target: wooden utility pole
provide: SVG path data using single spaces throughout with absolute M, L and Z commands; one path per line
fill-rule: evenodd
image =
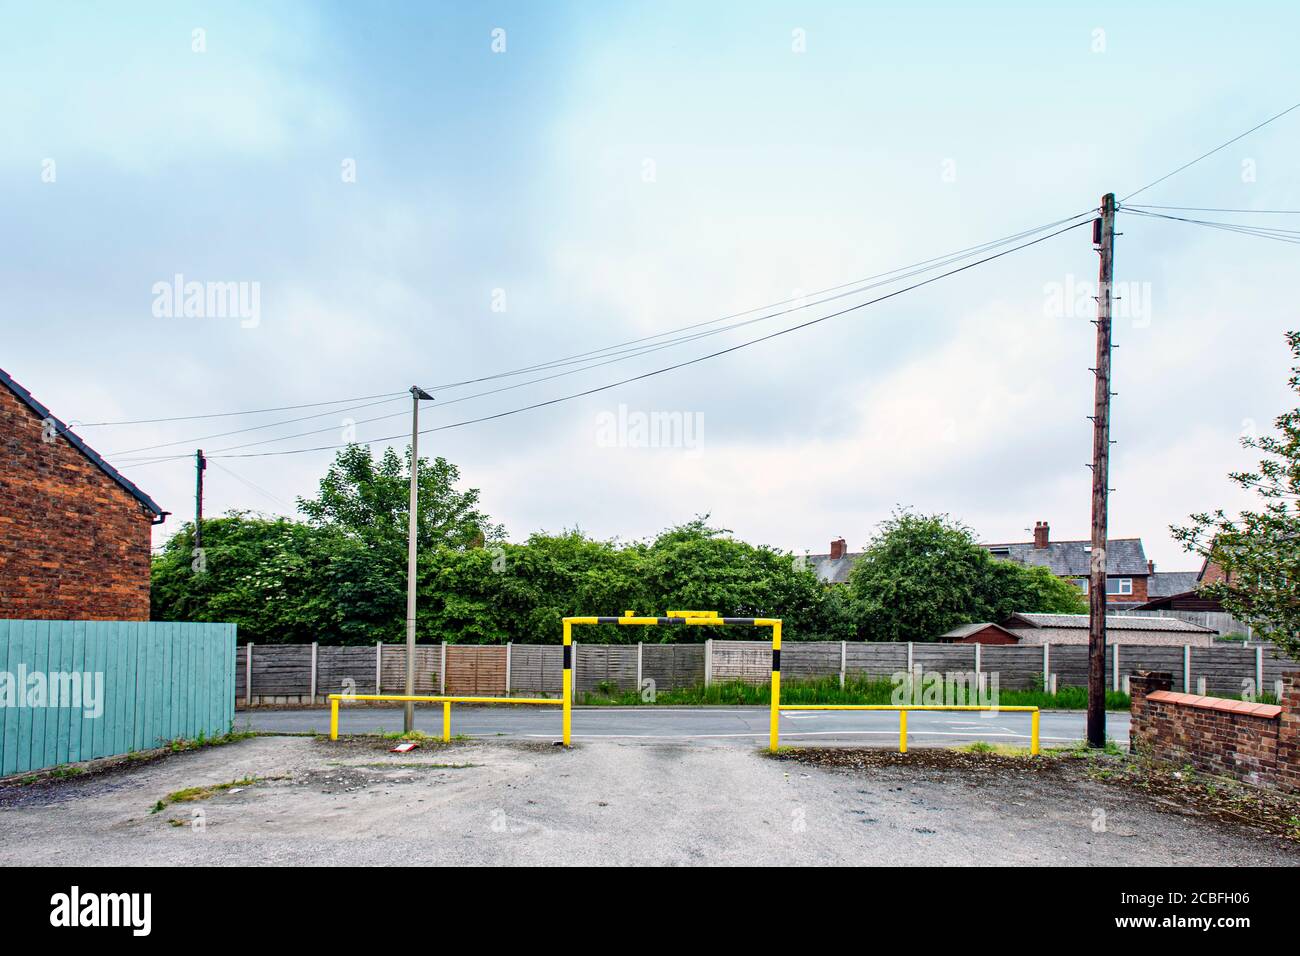
M 1096 325 L 1097 336 L 1095 378 L 1091 521 L 1091 556 L 1089 582 L 1089 612 L 1087 739 L 1089 747 L 1103 748 L 1106 740 L 1105 679 L 1108 507 L 1110 440 L 1112 321 L 1111 307 L 1113 274 L 1115 197 L 1112 192 L 1102 198 L 1101 217 L 1094 226 L 1094 241 L 1100 257 Z
M 417 386 L 412 386 L 410 390 L 412 397 L 412 430 L 409 495 L 407 589 L 406 652 L 406 670 L 405 695 L 409 697 L 415 694 L 416 665 L 415 661 L 416 639 L 416 610 L 417 542 L 418 520 L 418 464 L 419 404 L 421 400 L 432 400 L 431 396 Z M 404 732 L 410 733 L 415 730 L 414 702 L 407 700 L 404 707 Z
M 195 518 L 194 547 L 197 552 L 202 546 L 203 497 L 204 493 L 204 472 L 206 468 L 206 460 L 201 449 L 197 449 L 195 454 L 196 472 L 196 499 Z

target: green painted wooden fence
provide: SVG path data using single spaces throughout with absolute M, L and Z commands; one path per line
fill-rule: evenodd
M 152 749 L 172 740 L 219 736 L 231 730 L 234 716 L 236 625 L 204 623 L 0 620 L 0 776 L 78 761 Z

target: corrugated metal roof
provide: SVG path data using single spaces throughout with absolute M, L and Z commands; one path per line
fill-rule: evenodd
M 1019 639 L 1019 635 L 998 624 L 991 622 L 978 622 L 960 626 L 945 633 L 939 638 L 956 640 L 985 629 L 992 628 L 1003 632 L 1014 638 Z
M 66 440 L 156 516 L 160 517 L 167 514 L 145 493 L 111 466 L 96 452 L 92 449 L 63 422 L 51 414 L 48 408 L 34 398 L 29 391 L 18 383 L 4 370 L 0 368 L 0 381 L 43 420 L 50 419 L 54 424 L 59 435 Z
M 1212 629 L 1174 618 L 1169 618 L 1139 615 L 1108 615 L 1106 617 L 1106 628 L 1114 630 L 1133 630 L 1204 633 L 1218 633 Z M 1002 626 L 1012 630 L 1030 628 L 1049 628 L 1086 629 L 1089 625 L 1089 614 L 1018 613 L 1001 622 Z
M 1032 542 L 1001 544 L 982 544 L 996 557 L 1029 566 L 1046 566 L 1057 576 L 1085 576 L 1089 573 L 1091 556 L 1091 541 L 1051 541 L 1046 548 L 1036 548 Z M 1107 546 L 1107 575 L 1147 575 L 1149 568 L 1140 538 L 1124 539 L 1109 539 Z

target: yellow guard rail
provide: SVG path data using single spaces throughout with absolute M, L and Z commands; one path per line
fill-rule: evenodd
M 780 689 L 781 679 L 780 666 L 781 632 L 780 622 L 776 621 L 773 630 L 772 646 L 769 750 L 775 753 L 779 747 L 779 715 L 782 710 L 799 711 L 819 710 L 824 711 L 899 711 L 899 753 L 907 753 L 907 716 L 909 711 L 974 711 L 997 712 L 1031 712 L 1031 755 L 1039 755 L 1039 738 L 1040 714 L 1038 706 L 933 705 L 809 704 L 795 705 L 784 705 L 780 703 Z
M 482 697 L 446 695 L 330 694 L 329 698 L 331 707 L 330 720 L 330 740 L 338 740 L 339 707 L 340 701 L 378 701 L 443 703 L 443 743 L 451 740 L 451 703 L 460 703 L 539 705 L 562 706 L 564 717 L 564 745 L 569 746 L 569 726 L 570 702 L 567 696 L 561 700 L 545 698 Z

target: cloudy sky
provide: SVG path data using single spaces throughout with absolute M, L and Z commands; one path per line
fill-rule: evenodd
M 420 422 L 434 428 L 558 398 L 710 353 L 895 290 L 926 275 L 826 302 L 815 293 L 1083 213 L 1107 190 L 1125 195 L 1296 102 L 1300 7 L 1270 3 L 1230 17 L 1208 5 L 935 4 L 507 4 L 136 4 L 113 11 L 88 5 L 5 3 L 0 37 L 2 366 L 63 418 L 83 423 L 180 417 L 333 402 L 270 414 L 77 427 L 82 435 L 171 512 L 164 536 L 193 511 L 193 462 L 175 455 L 209 451 L 207 514 L 238 508 L 292 514 L 294 497 L 311 492 L 334 453 L 264 454 L 405 433 L 412 383 L 435 393 Z M 752 542 L 819 552 L 841 534 L 856 549 L 897 505 L 953 514 L 987 540 L 1025 540 L 1035 520 L 1050 520 L 1054 537 L 1087 537 L 1095 253 L 1084 227 L 895 297 L 705 362 L 530 412 L 424 435 L 420 451 L 454 460 L 513 539 L 575 526 L 600 537 L 639 538 L 702 513 Z M 1168 526 L 1196 510 L 1245 505 L 1224 474 L 1253 460 L 1237 444 L 1244 430 L 1264 431 L 1288 401 L 1284 329 L 1296 327 L 1294 246 L 1197 226 L 1121 214 L 1116 276 L 1126 297 L 1116 329 L 1112 535 L 1139 536 L 1164 570 L 1196 566 L 1169 538 Z M 1300 209 L 1300 109 L 1131 200 L 1199 208 Z M 546 363 L 709 321 L 716 335 L 556 365 Z M 232 288 L 245 297 L 233 315 L 207 305 Z M 188 283 L 199 283 L 198 309 L 183 307 Z M 1236 217 L 1295 228 L 1286 216 Z M 527 374 L 452 385 L 543 364 Z M 668 446 L 646 448 L 664 423 Z

